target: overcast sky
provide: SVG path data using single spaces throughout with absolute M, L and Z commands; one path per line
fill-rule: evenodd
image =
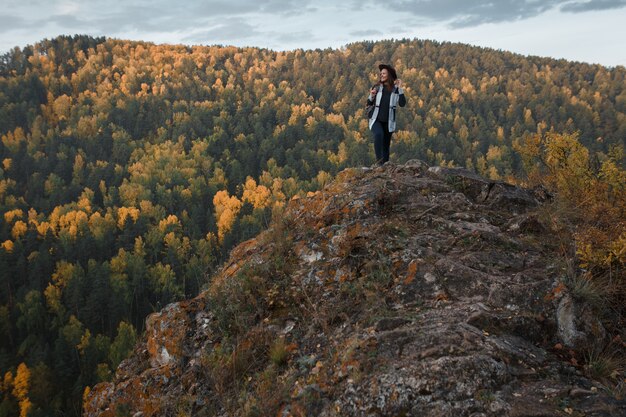
M 626 0 L 318 0 L 13 0 L 0 0 L 0 53 L 63 34 L 85 34 L 160 43 L 213 44 L 266 47 L 277 50 L 324 48 L 337 48 L 348 43 L 363 40 L 414 38 L 458 42 L 507 50 L 528 55 L 537 55 L 603 64 L 607 66 L 626 65 Z

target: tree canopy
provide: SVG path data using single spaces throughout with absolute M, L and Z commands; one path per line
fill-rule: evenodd
M 509 178 L 521 172 L 525 161 L 513 151 L 513 144 L 552 131 L 574 135 L 590 155 L 602 157 L 626 142 L 626 70 L 515 54 L 457 44 L 410 40 L 351 43 L 340 49 L 277 51 L 255 48 L 167 45 L 80 36 L 63 36 L 11 51 L 0 58 L 0 366 L 2 374 L 0 416 L 80 415 L 83 388 L 109 378 L 143 329 L 146 316 L 173 301 L 196 295 L 234 245 L 259 233 L 290 198 L 320 189 L 345 167 L 370 165 L 375 161 L 363 106 L 380 61 L 393 64 L 404 81 L 408 105 L 399 112 L 398 131 L 393 137 L 391 161 L 400 162 L 418 158 L 433 164 L 465 166 L 493 179 Z

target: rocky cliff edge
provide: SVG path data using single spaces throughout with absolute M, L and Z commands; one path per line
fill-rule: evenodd
M 577 303 L 560 283 L 567 271 L 540 213 L 545 194 L 487 180 L 463 169 L 431 167 L 417 160 L 406 164 L 347 170 L 321 192 L 291 201 L 280 219 L 256 238 L 239 245 L 205 292 L 196 298 L 171 305 L 147 319 L 147 334 L 132 356 L 120 365 L 113 382 L 96 385 L 85 401 L 85 416 L 473 416 L 626 416 L 626 404 L 611 397 L 583 375 L 569 355 L 594 340 L 607 337 L 586 307 Z

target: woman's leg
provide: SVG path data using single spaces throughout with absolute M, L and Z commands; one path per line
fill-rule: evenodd
M 374 138 L 374 148 L 376 156 L 376 162 L 382 165 L 383 161 L 383 151 L 385 139 L 385 133 L 383 128 L 383 124 L 380 122 L 375 122 L 373 125 L 371 130 L 373 134 Z
M 385 129 L 384 134 L 384 138 L 382 154 L 382 163 L 388 162 L 389 160 L 390 148 L 391 137 L 393 132 L 389 132 L 388 129 Z

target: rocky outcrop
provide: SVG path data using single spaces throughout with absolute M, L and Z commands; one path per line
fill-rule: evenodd
M 148 319 L 145 341 L 137 347 L 134 355 L 120 366 L 113 382 L 96 385 L 85 403 L 85 416 L 133 415 L 280 416 L 611 416 L 626 415 L 626 405 L 605 394 L 554 346 L 575 348 L 589 338 L 589 332 L 572 316 L 579 308 L 559 283 L 565 267 L 550 242 L 550 231 L 536 211 L 547 193 L 521 189 L 505 183 L 489 181 L 463 169 L 429 167 L 418 160 L 406 164 L 347 170 L 322 191 L 290 202 L 282 218 L 258 237 L 237 247 L 207 290 L 193 300 L 173 304 Z

